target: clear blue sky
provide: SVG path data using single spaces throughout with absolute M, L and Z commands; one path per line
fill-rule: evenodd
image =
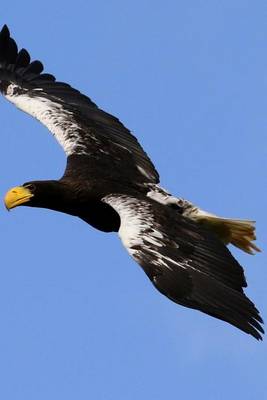
M 257 219 L 258 246 L 266 250 L 266 200 L 267 142 L 266 138 L 267 82 L 267 1 L 226 0 L 186 1 L 82 1 L 68 2 L 47 0 L 42 3 L 34 1 L 13 1 L 1 7 L 1 25 L 7 23 L 18 43 L 44 62 L 46 70 L 89 95 L 99 106 L 119 117 L 138 137 L 160 171 L 162 185 L 174 193 L 189 199 L 210 211 L 226 216 Z M 210 400 L 267 398 L 267 341 L 260 343 L 227 324 L 171 303 L 154 289 L 141 269 L 130 258 L 115 235 L 105 235 L 73 217 L 49 211 L 21 207 L 8 214 L 2 204 L 0 208 L 1 253 L 0 288 L 0 398 L 7 400 L 54 400 L 63 399 L 130 400 L 201 399 Z M 0 103 L 1 126 L 0 191 L 1 198 L 9 188 L 29 180 L 59 178 L 63 172 L 66 160 L 63 152 L 45 128 L 1 98 Z M 266 251 L 253 257 L 233 249 L 234 254 L 245 268 L 249 286 L 247 291 L 267 321 L 266 264 Z

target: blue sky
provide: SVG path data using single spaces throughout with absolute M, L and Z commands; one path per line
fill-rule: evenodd
M 162 185 L 177 195 L 187 198 L 207 210 L 229 217 L 257 219 L 258 245 L 266 251 L 266 177 L 267 163 L 266 116 L 267 64 L 266 47 L 267 25 L 267 5 L 265 1 L 226 0 L 186 1 L 82 1 L 68 2 L 48 0 L 44 3 L 14 1 L 1 8 L 1 24 L 7 23 L 19 45 L 28 48 L 33 58 L 41 58 L 48 71 L 87 94 L 102 108 L 119 117 L 138 137 L 160 172 Z M 42 400 L 75 399 L 120 400 L 181 398 L 188 399 L 196 397 L 207 400 L 265 398 L 267 389 L 266 369 L 267 347 L 229 325 L 200 313 L 177 306 L 159 294 L 152 286 L 141 269 L 130 258 L 115 235 L 97 232 L 78 219 L 62 214 L 44 210 L 21 207 L 8 214 L 2 204 L 0 208 L 1 255 L 0 282 L 0 398 L 7 400 Z M 10 187 L 34 179 L 56 179 L 62 175 L 66 159 L 61 149 L 43 126 L 2 99 L 0 103 L 1 126 L 0 189 L 1 198 Z M 234 254 L 245 268 L 249 287 L 247 291 L 267 321 L 266 252 L 253 257 L 233 249 Z

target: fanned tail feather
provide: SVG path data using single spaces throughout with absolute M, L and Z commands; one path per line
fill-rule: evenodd
M 221 219 L 221 223 L 225 225 L 229 231 L 230 235 L 231 235 L 229 243 L 230 243 L 244 251 L 250 254 L 255 254 L 253 253 L 262 251 L 252 242 L 256 240 L 255 229 L 255 221 L 246 220 L 230 219 Z
M 252 242 L 256 240 L 255 227 L 255 221 L 238 219 L 222 218 L 213 214 L 207 212 L 196 207 L 195 206 L 191 207 L 187 205 L 187 207 L 183 215 L 205 226 L 209 229 L 215 232 L 219 237 L 226 245 L 231 244 L 250 254 L 254 254 L 261 251 L 256 245 L 256 244 Z

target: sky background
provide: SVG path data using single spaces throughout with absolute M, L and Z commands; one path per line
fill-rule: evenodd
M 261 310 L 263 318 L 267 321 L 266 260 L 267 142 L 266 138 L 267 78 L 267 1 L 226 0 L 184 1 L 109 0 L 67 2 L 47 0 L 42 3 L 34 1 L 12 1 L 1 6 L 0 24 L 8 24 L 19 47 L 26 47 L 34 59 L 40 59 L 50 73 L 86 93 L 102 108 L 120 118 L 137 136 L 160 172 L 162 185 L 174 194 L 187 198 L 205 209 L 223 216 L 256 219 L 257 223 L 258 245 L 266 251 L 253 257 L 234 249 L 233 253 L 245 268 L 249 287 L 246 292 Z M 126 253 L 116 235 L 99 233 L 78 219 L 51 211 L 21 207 L 7 214 L 2 202 L 0 206 L 0 398 L 7 400 L 48 400 L 69 399 L 124 400 L 202 399 L 210 400 L 267 398 L 267 341 L 259 342 L 229 325 L 198 312 L 183 308 L 170 302 L 155 290 L 143 272 Z M 64 153 L 44 127 L 0 98 L 1 133 L 0 182 L 0 197 L 11 187 L 33 179 L 58 179 L 66 167 Z

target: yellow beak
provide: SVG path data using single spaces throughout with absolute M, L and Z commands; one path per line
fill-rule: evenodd
M 29 201 L 31 197 L 35 196 L 25 187 L 21 186 L 19 187 L 15 187 L 9 190 L 6 194 L 4 200 L 5 205 L 7 209 L 8 210 L 9 210 L 25 203 Z

